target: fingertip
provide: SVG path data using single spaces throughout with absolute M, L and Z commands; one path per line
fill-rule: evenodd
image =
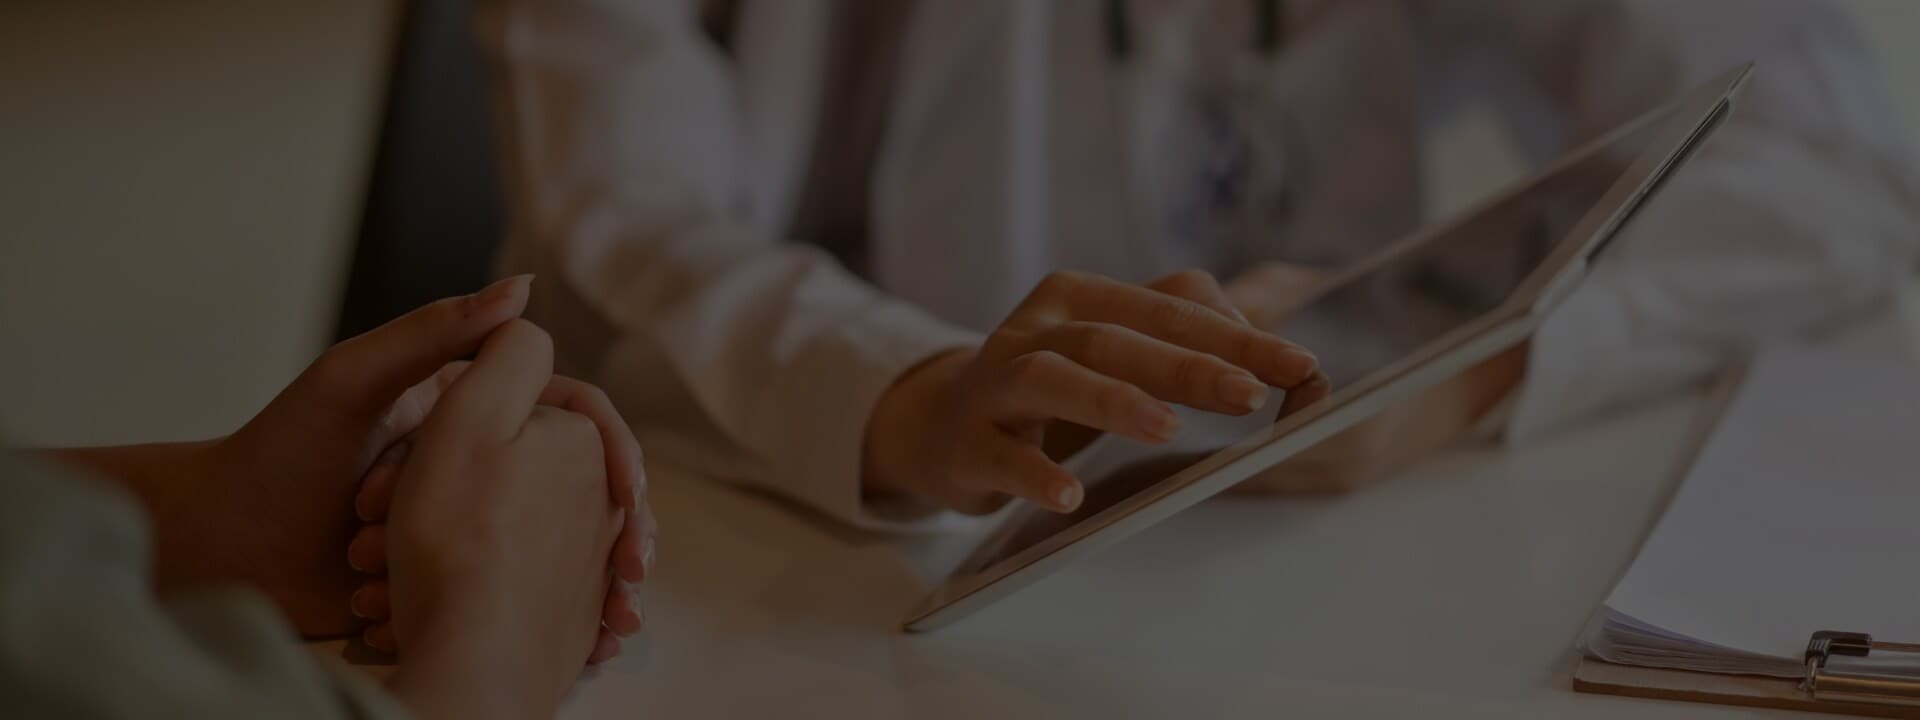
M 1322 372 L 1316 371 L 1309 379 L 1294 387 L 1286 390 L 1279 417 L 1284 418 L 1304 408 L 1327 398 L 1331 393 L 1331 380 Z
M 390 608 L 387 583 L 375 582 L 361 586 L 350 596 L 349 607 L 355 617 L 366 620 L 381 621 L 388 619 Z
M 1165 402 L 1149 398 L 1139 404 L 1135 414 L 1133 435 L 1137 439 L 1154 444 L 1165 444 L 1176 437 L 1181 427 L 1181 421 L 1177 414 Z
M 362 573 L 379 573 L 385 571 L 385 525 L 369 525 L 360 529 L 349 544 L 347 561 L 351 569 Z
M 587 665 L 598 665 L 619 656 L 621 644 L 619 638 L 604 629 L 599 633 L 594 647 L 587 660 Z
M 603 623 L 618 636 L 629 636 L 638 632 L 643 624 L 639 601 L 634 588 L 623 583 L 609 589 L 608 596 L 603 614 Z
M 614 561 L 615 569 L 619 579 L 629 582 L 642 582 L 648 573 L 648 550 L 646 541 L 638 530 L 634 528 L 621 534 L 617 540 Z
M 499 280 L 468 297 L 466 305 L 471 316 L 503 322 L 509 318 L 518 316 L 524 311 L 530 296 L 530 287 L 534 278 L 533 274 L 522 274 Z
M 1077 480 L 1069 478 L 1054 489 L 1051 497 L 1053 510 L 1060 513 L 1070 513 L 1076 511 L 1084 500 L 1084 488 Z
M 1252 375 L 1236 369 L 1217 378 L 1216 399 L 1238 416 L 1258 411 L 1267 403 L 1270 391 L 1267 385 Z
M 383 523 L 390 509 L 392 489 L 397 472 L 397 467 L 393 465 L 376 465 L 364 478 L 360 488 L 354 498 L 355 513 L 361 521 L 368 523 Z
M 388 654 L 393 654 L 397 652 L 397 640 L 390 623 L 383 623 L 372 626 L 362 633 L 362 642 L 375 650 Z
M 1275 370 L 1287 382 L 1282 386 L 1290 387 L 1311 381 L 1320 368 L 1317 356 L 1303 348 L 1287 343 L 1279 350 L 1275 364 Z

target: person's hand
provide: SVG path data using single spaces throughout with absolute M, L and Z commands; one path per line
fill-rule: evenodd
M 355 529 L 353 498 L 361 478 L 384 448 L 398 438 L 393 417 L 408 411 L 403 395 L 451 361 L 473 351 L 490 332 L 521 313 L 527 301 L 527 277 L 498 282 L 476 295 L 439 301 L 375 330 L 330 348 L 241 429 L 221 440 L 179 448 L 183 470 L 170 480 L 135 483 L 155 522 L 157 583 L 163 591 L 239 583 L 261 589 L 284 611 L 299 632 L 309 637 L 345 635 L 357 626 L 347 606 L 358 579 L 341 556 Z
M 1319 443 L 1312 448 L 1236 486 L 1235 492 L 1258 495 L 1304 495 L 1345 493 L 1369 485 L 1458 442 L 1521 381 L 1525 368 L 1525 346 L 1507 351 Z M 1229 298 L 1261 327 L 1280 328 L 1303 304 L 1325 286 L 1327 276 L 1311 269 L 1283 264 L 1264 264 L 1245 271 L 1223 288 Z
M 569 411 L 591 419 L 599 430 L 609 479 L 615 487 L 635 487 L 638 504 L 631 506 L 615 550 L 616 580 L 609 588 L 602 620 L 603 626 L 589 662 L 599 664 L 618 655 L 621 637 L 639 632 L 644 621 L 630 578 L 636 583 L 652 570 L 655 550 L 655 520 L 645 501 L 645 482 L 641 449 L 630 428 L 601 389 L 573 378 L 553 376 L 537 400 L 540 405 Z M 354 614 L 373 622 L 362 635 L 368 646 L 391 654 L 401 651 L 391 623 L 390 588 L 386 578 L 388 563 L 387 523 L 398 474 L 412 446 L 405 438 L 385 451 L 366 475 L 355 503 L 356 511 L 367 524 L 356 535 L 348 550 L 349 564 L 375 578 L 355 591 L 351 601 Z M 468 368 L 467 363 L 453 363 L 442 370 L 432 380 L 410 392 L 416 408 L 431 408 Z M 410 416 L 404 428 L 410 433 L 419 423 Z
M 389 687 L 422 717 L 549 717 L 579 673 L 594 646 L 611 577 L 606 558 L 628 515 L 607 495 L 601 427 L 585 415 L 540 404 L 552 374 L 552 341 L 533 324 L 513 319 L 489 336 L 474 362 L 446 388 L 418 432 L 393 484 L 387 543 L 394 631 L 407 652 Z
M 880 399 L 868 422 L 863 466 L 866 491 L 872 495 L 912 498 L 968 513 L 989 513 L 1015 496 L 1059 512 L 1073 511 L 1085 496 L 1081 484 L 1056 463 L 1103 431 L 1150 443 L 1165 443 L 1178 431 L 1178 419 L 1167 403 L 1234 415 L 1250 414 L 1268 404 L 1270 385 L 1288 390 L 1283 410 L 1315 401 L 1326 392 L 1314 357 L 1302 348 L 1248 326 L 1210 275 L 1192 270 L 1139 286 L 1079 273 L 1055 273 L 1042 282 L 978 349 L 949 352 L 906 372 Z

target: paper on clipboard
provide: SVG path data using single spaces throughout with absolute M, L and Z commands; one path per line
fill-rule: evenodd
M 1669 508 L 1606 603 L 1606 619 L 1584 643 L 1589 654 L 1610 662 L 1708 672 L 1799 677 L 1809 636 L 1819 630 L 1844 629 L 1892 639 L 1920 638 L 1920 577 L 1912 558 L 1920 548 L 1920 371 L 1898 353 L 1872 349 L 1819 349 L 1792 347 L 1766 351 L 1756 360 Z

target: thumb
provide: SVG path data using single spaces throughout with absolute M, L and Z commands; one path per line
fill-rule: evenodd
M 495 328 L 521 315 L 527 305 L 532 275 L 522 275 L 495 282 L 476 294 L 438 300 L 368 332 L 342 342 L 327 350 L 294 384 L 329 404 L 346 405 L 349 411 L 376 415 L 384 412 L 407 390 L 431 377 L 445 365 L 474 352 Z

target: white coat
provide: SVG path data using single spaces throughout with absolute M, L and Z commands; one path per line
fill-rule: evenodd
M 1118 61 L 1102 0 L 769 0 L 736 2 L 723 49 L 703 27 L 703 7 L 693 0 L 487 0 L 477 21 L 495 76 L 511 222 L 503 269 L 535 273 L 535 318 L 556 335 L 564 369 L 605 386 L 654 454 L 785 495 L 851 523 L 886 525 L 861 499 L 860 450 L 870 408 L 898 374 L 939 351 L 976 342 L 1048 271 L 1071 268 L 1139 281 L 1194 265 L 1225 275 L 1261 259 L 1336 265 L 1374 250 L 1420 223 L 1422 141 L 1438 115 L 1475 99 L 1499 109 L 1532 160 L 1541 162 L 1747 59 L 1760 63 L 1741 111 L 1647 209 L 1591 277 L 1536 337 L 1508 429 L 1514 439 L 1694 381 L 1761 342 L 1808 332 L 1870 308 L 1911 275 L 1920 223 L 1920 189 L 1878 75 L 1853 31 L 1829 7 L 1797 0 L 1351 0 L 1284 3 L 1285 40 L 1270 58 L 1249 42 L 1249 1 L 1136 0 L 1124 58 Z M 1235 175 L 1233 215 L 1220 218 L 1206 188 L 1221 157 L 1253 167 Z M 874 74 L 850 96 L 835 88 L 847 66 Z M 883 4 L 898 10 L 891 27 L 852 24 Z M 1194 111 L 1211 97 L 1232 99 L 1226 110 Z

